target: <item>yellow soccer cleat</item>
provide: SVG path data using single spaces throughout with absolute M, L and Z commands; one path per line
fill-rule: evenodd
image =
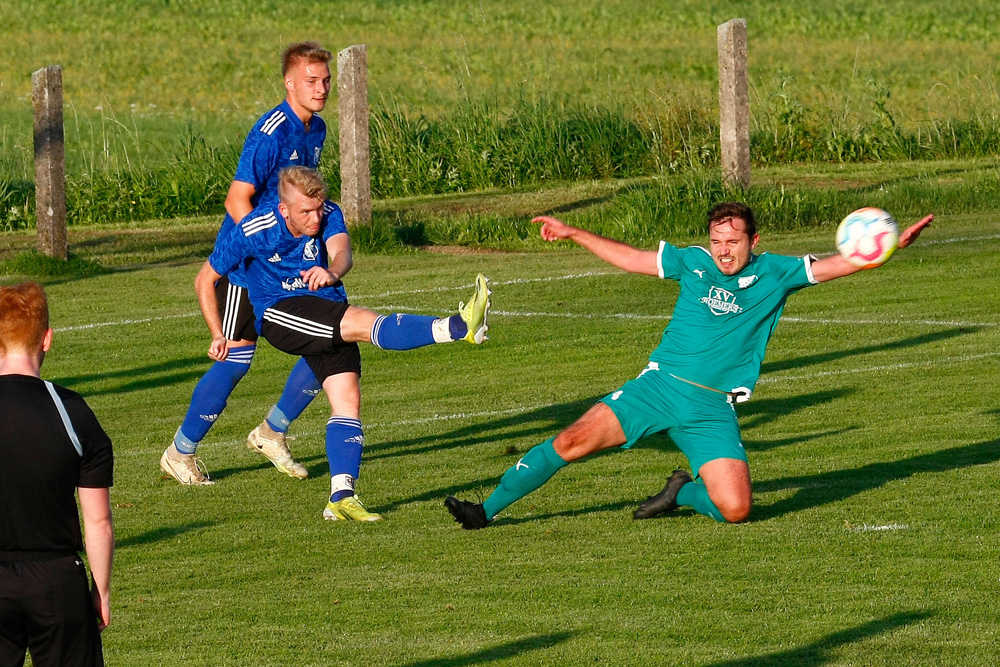
M 487 319 L 489 309 L 491 304 L 490 299 L 491 292 L 488 287 L 488 279 L 481 274 L 477 274 L 475 282 L 475 292 L 469 303 L 459 303 L 459 313 L 461 318 L 467 325 L 469 332 L 461 339 L 477 345 L 488 339 L 486 334 L 488 330 Z
M 357 496 L 347 497 L 335 502 L 328 502 L 323 512 L 323 519 L 332 521 L 343 520 L 370 522 L 381 521 L 382 517 L 376 513 L 369 512 Z

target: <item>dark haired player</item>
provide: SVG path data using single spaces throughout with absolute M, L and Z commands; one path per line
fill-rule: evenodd
M 567 225 L 552 217 L 537 217 L 544 240 L 570 239 L 608 263 L 629 272 L 672 279 L 681 285 L 670 323 L 643 373 L 597 403 L 565 430 L 529 451 L 502 476 L 500 484 L 482 505 L 448 497 L 444 504 L 465 529 L 481 529 L 506 507 L 541 486 L 566 464 L 603 449 L 620 446 L 627 448 L 646 435 L 665 431 L 689 460 L 693 475 L 677 469 L 660 493 L 647 499 L 632 515 L 641 520 L 687 505 L 717 521 L 740 522 L 748 517 L 752 501 L 750 473 L 733 404 L 748 400 L 757 381 L 767 345 L 789 295 L 802 288 L 860 271 L 837 254 L 817 261 L 813 256 L 794 257 L 752 252 L 759 240 L 753 210 L 741 203 L 724 203 L 713 207 L 708 216 L 709 249 L 694 246 L 681 249 L 662 241 L 658 250 L 644 250 Z M 912 243 L 934 217 L 929 215 L 899 235 L 900 249 Z

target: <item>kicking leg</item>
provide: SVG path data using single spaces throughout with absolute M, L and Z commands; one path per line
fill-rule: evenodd
M 349 307 L 340 323 L 340 337 L 347 342 L 369 342 L 383 349 L 398 350 L 407 350 L 438 343 L 447 343 L 461 339 L 474 344 L 480 344 L 486 340 L 487 318 L 490 305 L 490 292 L 487 279 L 480 274 L 476 277 L 475 292 L 468 304 L 460 304 L 458 314 L 442 318 L 430 316 L 401 314 L 396 313 L 384 316 L 362 308 Z

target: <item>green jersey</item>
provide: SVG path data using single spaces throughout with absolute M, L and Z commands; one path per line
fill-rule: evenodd
M 811 271 L 812 256 L 792 257 L 767 253 L 752 255 L 749 264 L 736 275 L 728 276 L 719 271 L 707 249 L 695 246 L 680 248 L 662 241 L 658 253 L 659 276 L 679 281 L 680 291 L 671 320 L 650 359 L 659 369 L 683 379 L 723 391 L 744 390 L 752 391 L 759 375 L 767 344 L 776 326 L 789 294 L 816 282 Z

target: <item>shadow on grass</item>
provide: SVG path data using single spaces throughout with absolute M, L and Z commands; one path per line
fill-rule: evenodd
M 564 642 L 571 638 L 574 634 L 565 632 L 561 632 L 534 636 L 503 644 L 465 655 L 448 658 L 438 658 L 406 663 L 400 667 L 461 667 L 469 665 L 487 664 L 496 661 L 514 658 L 530 652 L 551 647 Z
M 893 462 L 882 462 L 856 468 L 812 475 L 755 482 L 755 489 L 762 492 L 778 491 L 793 488 L 799 488 L 794 495 L 771 504 L 754 507 L 751 520 L 757 521 L 780 517 L 785 514 L 844 500 L 862 492 L 878 488 L 890 482 L 908 478 L 916 474 L 942 472 L 1000 461 L 1000 439 L 956 447 Z
M 869 638 L 888 634 L 903 627 L 922 621 L 932 616 L 931 611 L 917 611 L 897 614 L 832 634 L 811 644 L 795 649 L 735 660 L 713 663 L 706 667 L 781 667 L 791 665 L 799 667 L 816 667 L 838 661 L 838 656 L 834 654 L 837 649 Z
M 110 394 L 124 393 L 186 382 L 199 378 L 206 372 L 212 361 L 204 355 L 200 355 L 151 365 L 108 372 L 101 372 L 53 378 L 52 381 L 89 397 Z M 104 382 L 114 379 L 127 379 L 128 381 L 99 389 L 86 389 L 85 384 L 92 382 Z M 184 367 L 192 369 L 181 371 Z
M 419 454 L 481 444 L 485 442 L 501 443 L 530 436 L 538 436 L 540 440 L 553 435 L 573 422 L 602 397 L 602 395 L 539 408 L 525 412 L 521 412 L 452 430 L 448 432 L 416 438 L 386 442 L 366 446 L 365 459 L 369 460 Z M 525 427 L 534 422 L 539 422 L 539 426 Z M 506 430 L 522 427 L 514 431 Z
M 192 523 L 168 527 L 159 527 L 138 535 L 122 539 L 116 540 L 115 545 L 116 549 L 120 549 L 143 545 L 147 545 L 160 541 L 174 538 L 185 533 L 215 526 L 217 522 L 196 522 Z
M 452 495 L 464 496 L 463 499 L 481 502 L 488 496 L 487 490 L 491 490 L 499 484 L 501 474 L 496 476 L 434 489 L 373 508 L 377 512 L 387 512 L 402 506 L 417 502 L 436 501 L 441 503 L 440 507 L 444 517 L 451 518 L 443 504 L 446 497 Z M 465 495 L 475 491 L 470 495 Z
M 564 517 L 573 517 L 603 513 L 620 513 L 628 509 L 628 515 L 637 507 L 639 499 L 605 503 L 584 508 L 512 518 L 499 518 L 490 523 L 490 527 L 512 526 Z
M 813 365 L 835 361 L 845 357 L 883 351 L 900 350 L 950 339 L 978 331 L 979 327 L 958 327 L 889 342 L 859 347 L 848 350 L 836 350 L 828 352 L 813 354 L 776 362 L 766 362 L 761 365 L 761 376 L 778 371 L 797 369 Z
M 789 445 L 795 445 L 810 441 L 844 434 L 859 428 L 855 426 L 840 429 L 830 430 L 807 434 L 802 434 L 787 438 L 768 440 L 744 440 L 747 451 L 756 452 L 765 451 Z

